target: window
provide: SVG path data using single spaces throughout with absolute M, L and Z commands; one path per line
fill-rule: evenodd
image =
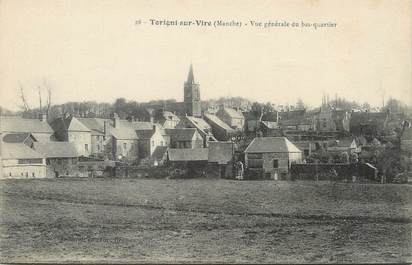
M 28 172 L 25 173 L 26 178 L 28 178 Z
M 100 145 L 97 145 L 97 151 L 100 151 Z
M 248 163 L 248 167 L 251 168 L 263 168 L 263 154 L 261 153 L 249 153 L 251 154 L 247 154 Z
M 278 162 L 277 158 L 276 160 L 275 158 L 273 161 L 273 168 L 278 168 L 279 167 Z
M 12 173 L 10 171 L 9 173 L 9 177 L 12 177 Z
M 88 144 L 85 144 L 85 149 L 88 153 Z
M 309 156 L 309 150 L 308 149 L 304 149 L 304 154 L 305 156 Z
M 35 174 L 36 173 L 32 172 L 32 177 L 35 178 Z
M 126 150 L 127 148 L 127 143 L 123 143 L 123 149 Z
M 42 159 L 18 159 L 18 164 L 42 164 Z
M 263 158 L 263 154 L 261 153 L 251 153 L 247 155 L 249 159 L 261 159 Z

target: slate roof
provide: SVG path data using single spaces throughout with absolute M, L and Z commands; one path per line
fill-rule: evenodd
M 185 148 L 181 149 L 170 149 L 168 150 L 168 154 L 169 160 L 173 162 L 194 161 L 207 161 L 208 159 L 208 148 L 200 148 L 188 149 Z
M 197 128 L 203 131 L 207 131 L 208 129 L 210 132 L 211 127 L 204 119 L 191 116 L 186 116 L 187 120 L 188 120 Z
M 165 134 L 170 136 L 174 141 L 192 141 L 194 136 L 196 133 L 196 129 L 194 128 L 177 128 L 173 129 L 164 129 Z
M 2 132 L 29 132 L 34 133 L 32 132 L 41 133 L 48 133 L 53 134 L 53 130 L 48 123 L 44 121 L 40 121 L 39 119 L 26 119 L 19 117 L 0 117 L 0 124 L 1 128 L 0 128 Z
M 93 136 L 94 135 L 104 135 L 104 122 L 107 121 L 109 125 L 109 126 L 113 126 L 113 122 L 111 119 L 93 118 L 77 118 L 81 123 L 89 129 L 91 130 Z
M 136 132 L 137 131 L 133 128 L 131 127 L 121 126 L 118 128 L 113 128 L 111 129 L 111 133 L 115 138 L 121 140 L 137 140 L 138 138 Z
M 76 131 L 87 132 L 92 131 L 88 128 L 75 117 L 70 117 L 72 118 L 68 121 L 70 122 L 68 126 L 68 131 Z
M 224 107 L 224 110 L 231 118 L 244 119 L 244 117 L 242 113 L 242 112 L 232 108 Z
M 74 143 L 68 142 L 57 142 L 41 143 L 35 142 L 33 146 L 34 150 L 43 155 L 47 158 L 71 158 L 78 157 L 79 155 L 75 147 Z
M 165 120 L 175 121 L 179 121 L 180 120 L 178 116 L 173 113 L 169 111 L 163 111 L 162 116 L 163 116 Z
M 351 115 L 350 122 L 350 126 L 358 126 L 362 124 L 371 124 L 384 125 L 385 122 L 388 118 L 388 113 L 386 112 L 353 112 Z
M 278 129 L 279 127 L 277 122 L 264 121 L 260 122 L 269 129 Z
M 159 127 L 162 125 L 150 122 L 131 122 L 124 120 L 120 120 L 119 128 L 120 127 L 128 127 L 133 128 L 136 130 L 149 130 L 153 129 L 154 124 L 155 125 Z
M 167 146 L 157 146 L 153 152 L 151 156 L 151 159 L 158 161 L 161 161 L 164 157 L 167 152 L 168 148 Z
M 344 139 L 339 139 L 337 142 L 337 146 L 340 147 L 350 147 L 352 143 L 355 140 L 352 138 L 342 138 Z
M 233 156 L 233 144 L 230 142 L 210 142 L 209 144 L 208 161 L 212 163 L 225 164 L 232 160 Z
M 39 142 L 48 142 L 52 141 L 51 137 L 52 138 L 54 139 L 53 135 L 49 135 L 44 133 L 31 133 L 32 136 Z
M 28 133 L 10 133 L 3 136 L 3 142 L 8 143 L 22 143 L 32 134 Z
M 285 137 L 256 137 L 258 138 L 254 138 L 247 148 L 246 147 L 245 153 L 282 153 L 286 152 L 291 153 L 300 153 L 301 151 L 291 142 Z
M 217 115 L 209 114 L 205 113 L 204 116 L 209 122 L 214 124 L 214 125 L 219 127 L 230 133 L 231 132 L 237 132 L 228 125 L 216 116 Z
M 147 139 L 152 139 L 150 138 L 154 135 L 155 131 L 156 130 L 151 129 L 149 130 L 137 130 L 135 131 L 137 136 L 140 140 Z
M 68 116 L 70 117 L 64 117 L 56 118 L 51 124 L 51 125 L 55 131 L 75 131 L 86 132 L 90 132 L 91 130 L 81 123 L 77 118 L 73 116 Z
M 45 157 L 41 154 L 35 151 L 24 144 L 22 143 L 3 143 L 1 147 L 1 155 L 2 159 L 36 159 L 43 158 Z

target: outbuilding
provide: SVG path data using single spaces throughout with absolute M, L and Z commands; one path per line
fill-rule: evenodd
M 278 179 L 286 179 L 287 175 L 288 175 L 291 164 L 295 162 L 301 162 L 302 158 L 302 151 L 285 137 L 258 137 L 253 139 L 246 149 L 245 152 L 245 163 L 249 178 Z

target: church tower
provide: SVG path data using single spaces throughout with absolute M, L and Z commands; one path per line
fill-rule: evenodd
M 201 116 L 201 108 L 200 91 L 199 84 L 195 83 L 193 72 L 193 68 L 191 64 L 190 67 L 189 72 L 187 80 L 184 84 L 184 99 L 185 111 L 188 116 L 202 117 Z

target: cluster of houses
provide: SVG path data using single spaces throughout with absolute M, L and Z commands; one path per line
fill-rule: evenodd
M 187 80 L 184 84 L 184 101 L 164 106 L 150 105 L 145 116 L 122 119 L 114 112 L 110 119 L 77 117 L 72 115 L 64 115 L 48 122 L 46 115 L 42 115 L 37 119 L 27 119 L 20 117 L 0 117 L 1 145 L 1 177 L 6 178 L 35 178 L 69 176 L 92 176 L 108 167 L 115 167 L 116 163 L 144 167 L 156 167 L 168 165 L 189 169 L 189 174 L 204 174 L 205 170 L 221 177 L 232 177 L 235 162 L 241 161 L 248 171 L 263 178 L 286 178 L 293 163 L 311 163 L 311 159 L 317 154 L 328 154 L 330 160 L 339 157 L 347 161 L 352 154 L 362 155 L 363 146 L 366 150 L 369 145 L 384 145 L 376 138 L 383 135 L 389 139 L 398 137 L 395 131 L 401 128 L 400 144 L 410 163 L 412 150 L 412 135 L 410 126 L 405 126 L 403 114 L 395 114 L 387 111 L 377 112 L 351 112 L 333 107 L 324 96 L 319 110 L 310 113 L 303 109 L 288 111 L 272 111 L 263 113 L 222 105 L 202 111 L 199 84 L 195 82 L 192 65 Z

